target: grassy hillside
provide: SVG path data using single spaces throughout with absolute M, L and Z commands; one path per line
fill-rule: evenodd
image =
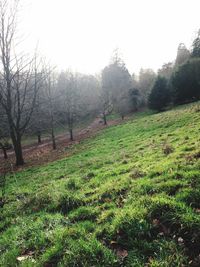
M 73 147 L 73 156 L 38 168 L 34 168 L 19 172 L 7 178 L 6 195 L 6 203 L 1 213 L 0 230 L 0 266 L 100 266 L 148 266 L 155 267 L 200 266 L 200 134 L 200 115 L 199 108 L 194 104 L 158 114 L 139 114 L 124 124 L 108 128 L 99 133 L 96 137 Z

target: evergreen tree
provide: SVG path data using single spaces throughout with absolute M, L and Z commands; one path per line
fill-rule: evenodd
M 180 104 L 189 102 L 194 101 L 200 99 L 200 58 L 195 58 L 197 59 L 192 59 L 179 67 L 175 73 L 173 73 L 172 77 L 173 93 L 174 103 L 176 104 Z
M 155 82 L 148 99 L 148 104 L 149 108 L 154 110 L 161 111 L 169 104 L 170 100 L 170 93 L 168 87 L 166 78 L 159 76 L 158 76 Z
M 120 114 L 122 118 L 130 111 L 130 106 L 129 91 L 131 87 L 132 89 L 132 80 L 131 76 L 128 71 L 123 60 L 119 57 L 117 53 L 115 53 L 113 58 L 111 64 L 105 67 L 102 72 L 102 87 L 109 97 L 112 104 L 115 111 Z
M 197 36 L 193 42 L 192 49 L 192 54 L 191 52 L 192 57 L 200 57 L 200 31 L 199 29 Z
M 175 62 L 176 67 L 178 65 L 180 65 L 184 63 L 188 60 L 190 56 L 190 52 L 189 51 L 186 47 L 185 44 L 181 43 L 180 43 L 178 47 L 177 56 Z
M 136 88 L 132 88 L 134 89 L 130 89 L 129 94 L 131 105 L 131 111 L 135 112 L 138 111 L 139 106 L 140 107 L 142 100 L 141 101 L 142 97 L 139 90 Z

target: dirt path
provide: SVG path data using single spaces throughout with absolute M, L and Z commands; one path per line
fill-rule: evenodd
M 112 125 L 120 124 L 122 122 L 121 119 L 116 119 L 108 122 L 108 126 L 104 126 L 100 119 L 96 118 L 89 126 L 79 131 L 77 129 L 74 133 L 74 141 L 70 141 L 68 136 L 65 134 L 58 135 L 56 138 L 57 149 L 55 150 L 52 149 L 52 144 L 50 139 L 44 139 L 41 144 L 36 144 L 28 145 L 23 147 L 23 153 L 25 161 L 25 165 L 21 167 L 16 167 L 14 163 L 15 163 L 15 158 L 14 151 L 8 151 L 8 160 L 4 159 L 2 153 L 0 156 L 0 174 L 6 170 L 10 171 L 13 170 L 21 170 L 28 167 L 42 165 L 48 162 L 51 162 L 68 156 L 73 153 L 69 148 L 75 144 L 77 144 L 84 140 L 93 136 L 100 130 Z

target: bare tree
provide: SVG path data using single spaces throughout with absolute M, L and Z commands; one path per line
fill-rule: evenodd
M 31 119 L 30 123 L 26 131 L 26 134 L 36 135 L 38 144 L 41 144 L 42 142 L 42 134 L 46 131 L 47 131 L 49 125 L 47 117 L 48 105 L 48 100 L 46 89 L 43 89 L 47 86 L 45 81 L 43 81 L 40 89 L 37 95 L 36 99 L 35 106 Z M 45 72 L 44 75 L 47 75 Z
M 54 75 L 51 69 L 50 68 L 46 69 L 46 73 L 45 75 L 46 77 L 44 86 L 45 96 L 45 106 L 47 110 L 47 114 L 48 118 L 45 119 L 49 122 L 46 123 L 50 126 L 48 128 L 50 131 L 52 143 L 52 146 L 55 151 L 56 147 L 55 130 L 56 119 L 55 108 L 55 90 L 56 88 Z
M 111 101 L 111 94 L 108 88 L 107 87 L 102 85 L 100 92 L 100 110 L 104 124 L 105 125 L 107 125 L 107 115 L 108 115 L 112 112 L 113 108 L 113 105 Z
M 5 0 L 0 2 L 0 61 L 1 65 L 0 82 L 0 103 L 5 111 L 7 117 L 9 128 L 9 132 L 14 148 L 16 159 L 16 165 L 23 165 L 24 163 L 21 141 L 23 135 L 30 121 L 34 109 L 36 97 L 39 87 L 36 58 L 28 59 L 23 55 L 15 53 L 16 47 L 14 42 L 16 33 L 16 17 L 18 9 L 18 1 L 11 1 Z
M 97 116 L 98 113 L 99 115 L 99 100 L 100 84 L 100 80 L 96 77 L 92 75 L 79 74 L 78 81 L 79 94 L 81 97 L 81 108 L 83 109 L 81 113 L 83 115 L 81 119 L 83 119 L 83 120 L 87 117 L 93 118 Z
M 84 111 L 82 107 L 83 101 L 82 102 L 82 97 L 80 93 L 80 89 L 78 81 L 78 75 L 76 72 L 75 74 L 71 72 L 65 72 L 61 73 L 58 79 L 58 87 L 60 91 L 60 94 L 62 98 L 63 107 L 63 111 L 68 128 L 70 136 L 70 140 L 73 141 L 74 137 L 73 132 L 75 124 L 81 116 L 81 115 Z
M 9 143 L 8 129 L 8 125 L 5 112 L 4 111 L 0 106 L 0 149 L 2 150 L 4 157 L 4 159 L 8 159 L 7 150 L 12 147 L 11 146 Z

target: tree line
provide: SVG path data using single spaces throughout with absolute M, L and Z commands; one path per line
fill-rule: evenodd
M 16 165 L 23 165 L 24 163 L 22 144 L 22 139 L 24 135 L 33 135 L 37 136 L 38 144 L 42 142 L 43 133 L 47 133 L 51 136 L 52 148 L 56 150 L 56 129 L 59 127 L 67 126 L 68 130 L 68 138 L 73 141 L 74 139 L 74 129 L 79 122 L 99 116 L 102 118 L 102 123 L 107 124 L 107 116 L 113 112 L 118 113 L 122 119 L 131 112 L 136 112 L 142 108 L 148 107 L 157 111 L 161 111 L 171 105 L 180 104 L 200 99 L 200 32 L 195 39 L 191 51 L 186 48 L 184 44 L 179 44 L 177 55 L 175 61 L 163 65 L 161 69 L 156 73 L 150 69 L 141 69 L 138 78 L 135 74 L 130 74 L 117 50 L 115 50 L 109 64 L 102 71 L 100 75 L 88 75 L 68 70 L 60 72 L 38 56 L 38 52 L 36 50 L 33 56 L 28 56 L 22 53 L 17 53 L 18 50 L 16 45 L 17 19 L 18 1 L 11 1 L 5 0 L 0 2 L 0 62 L 1 66 L 0 71 L 0 147 L 6 160 L 7 156 L 7 150 L 11 147 L 10 140 L 14 149 L 16 160 Z
M 188 50 L 182 42 L 179 46 L 176 59 L 174 63 L 171 62 L 163 65 L 162 69 L 159 70 L 157 77 L 153 86 L 150 94 L 148 98 L 148 102 L 149 108 L 159 111 L 165 110 L 168 106 L 173 105 L 177 105 L 191 102 L 196 101 L 200 99 L 200 29 L 196 37 L 193 42 L 191 51 Z

